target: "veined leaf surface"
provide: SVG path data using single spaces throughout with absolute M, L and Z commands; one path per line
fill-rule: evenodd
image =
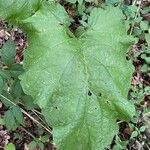
M 21 20 L 22 19 L 29 17 L 33 13 L 39 8 L 37 7 L 40 7 L 41 0 L 0 0 L 0 19 L 1 17 L 3 18 L 13 22 L 14 23 L 15 23 Z
M 32 16 L 22 21 L 22 25 L 28 36 L 29 46 L 25 53 L 24 67 L 25 73 L 20 77 L 22 86 L 26 94 L 31 95 L 35 101 L 42 109 L 44 115 L 48 123 L 53 127 L 54 141 L 58 146 L 58 150 L 101 150 L 110 143 L 114 135 L 119 131 L 116 123 L 116 119 L 129 120 L 134 114 L 134 108 L 127 100 L 128 91 L 132 74 L 132 66 L 126 59 L 126 51 L 132 43 L 132 39 L 126 35 L 125 27 L 122 20 L 123 18 L 119 9 L 112 7 L 108 7 L 104 10 L 99 8 L 92 11 L 88 21 L 89 28 L 87 30 L 79 39 L 71 38 L 68 33 L 68 29 L 65 24 L 68 22 L 68 18 L 61 6 L 53 3 L 43 3 L 39 10 Z

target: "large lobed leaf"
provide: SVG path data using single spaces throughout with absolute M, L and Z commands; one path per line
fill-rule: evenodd
M 40 7 L 41 1 L 42 0 L 0 0 L 0 19 L 1 17 L 13 22 L 15 22 L 15 23 L 21 20 L 22 19 L 29 17 L 33 13 Z
M 53 3 L 43 3 L 39 10 L 32 16 L 22 21 L 22 25 L 28 36 L 29 46 L 25 53 L 24 67 L 25 73 L 20 77 L 22 86 L 26 94 L 31 95 L 35 101 L 42 109 L 44 115 L 48 123 L 53 127 L 54 141 L 58 146 L 60 150 L 101 150 L 110 143 L 114 135 L 118 133 L 118 128 L 116 124 L 116 119 L 129 120 L 134 114 L 134 108 L 127 100 L 128 91 L 132 74 L 132 65 L 126 61 L 126 51 L 133 41 L 126 34 L 125 26 L 122 21 L 123 17 L 119 9 L 112 7 L 108 7 L 104 10 L 99 8 L 94 9 L 88 19 L 88 29 L 79 39 L 71 38 L 68 34 L 68 30 L 65 24 L 67 23 L 69 19 L 61 6 Z

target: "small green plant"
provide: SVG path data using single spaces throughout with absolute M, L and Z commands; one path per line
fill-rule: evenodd
M 16 150 L 15 147 L 16 146 L 12 143 L 10 143 L 6 145 L 4 149 L 5 150 Z

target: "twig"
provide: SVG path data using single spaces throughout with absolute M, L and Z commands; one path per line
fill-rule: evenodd
M 1 149 L 4 149 L 4 147 L 0 146 Z
M 44 123 L 46 122 L 33 110 L 31 110 L 34 114 L 35 115 L 37 116 L 39 120 L 40 120 Z
M 36 139 L 36 137 L 31 133 L 24 128 L 22 127 L 20 128 L 34 139 Z
M 38 114 L 41 115 L 43 114 L 35 109 L 32 110 L 34 111 Z
M 137 0 L 134 0 L 132 6 L 134 6 L 136 4 Z
M 40 122 L 42 122 L 46 125 L 48 126 L 44 120 L 38 115 L 38 112 L 41 116 L 42 114 L 34 109 L 30 111 L 32 111 L 38 118 L 38 119 L 42 121 Z M 49 126 L 48 128 L 50 129 Z
M 50 130 L 41 123 L 35 119 L 25 111 L 21 108 L 22 113 L 23 113 L 36 123 L 40 125 L 42 127 L 48 132 L 51 134 L 52 134 L 51 130 Z
M 48 132 L 51 134 L 52 134 L 52 131 L 46 127 L 44 125 L 34 118 L 24 110 L 25 109 L 20 108 L 21 112 L 27 116 L 33 121 L 38 124 L 42 127 Z M 0 94 L 0 98 L 1 97 L 11 103 L 12 105 L 17 106 L 16 104 L 9 99 L 4 96 Z
M 149 150 L 150 150 L 150 147 L 146 144 L 145 144 L 148 149 Z
M 118 121 L 117 124 L 119 124 L 125 121 Z

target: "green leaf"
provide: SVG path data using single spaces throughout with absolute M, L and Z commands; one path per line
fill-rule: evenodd
M 30 96 L 27 95 L 23 96 L 22 100 L 24 104 L 24 105 L 26 108 L 26 109 L 30 110 L 34 108 L 36 108 L 36 106 L 33 101 L 33 98 Z
M 30 150 L 35 150 L 36 146 L 37 148 L 37 143 L 34 141 L 33 141 L 29 143 L 28 146 Z
M 85 4 L 82 4 L 82 3 L 78 5 L 77 10 L 78 10 L 78 14 L 83 17 L 85 14 L 84 13 L 85 9 L 86 11 Z
M 141 71 L 145 73 L 146 72 L 148 71 L 148 66 L 149 65 L 145 64 L 141 67 Z
M 150 56 L 149 58 L 146 54 L 142 54 L 141 56 L 142 60 L 143 58 L 147 64 L 150 64 Z
M 147 126 L 146 125 L 141 127 L 140 128 L 140 132 L 144 132 L 146 130 Z
M 45 136 L 42 136 L 38 139 L 43 142 L 43 143 L 48 142 L 49 138 L 49 136 L 47 135 L 43 135 Z
M 19 107 L 18 106 L 14 106 L 12 109 L 13 114 L 11 115 L 14 116 L 14 117 L 19 123 L 20 124 L 24 125 L 22 124 L 24 124 L 24 120 L 23 115 Z
M 12 66 L 8 68 L 8 70 L 11 76 L 15 78 L 16 78 L 24 72 L 23 67 L 22 69 L 22 65 L 18 64 L 13 64 Z
M 5 125 L 4 120 L 4 119 L 0 117 L 0 125 Z
M 129 89 L 133 69 L 131 64 L 126 60 L 126 51 L 133 42 L 131 38 L 126 35 L 125 25 L 122 20 L 123 18 L 122 14 L 118 8 L 108 7 L 105 10 L 101 9 L 94 9 L 88 19 L 88 30 L 78 39 L 72 38 L 68 35 L 68 31 L 57 15 L 57 5 L 53 4 L 50 5 L 46 3 L 42 5 L 40 9 L 32 16 L 22 22 L 22 26 L 28 34 L 29 46 L 25 53 L 25 58 L 24 65 L 25 73 L 20 76 L 22 86 L 26 94 L 31 95 L 35 101 L 42 109 L 42 111 L 49 125 L 52 125 L 54 134 L 54 141 L 58 146 L 60 150 L 92 150 L 102 149 L 110 143 L 113 137 L 118 131 L 118 127 L 116 123 L 116 119 L 130 120 L 130 119 L 134 114 L 134 107 L 127 100 L 128 89 Z
M 117 4 L 122 2 L 122 0 L 106 0 L 106 4 Z
M 141 21 L 140 24 L 141 29 L 144 30 L 148 30 L 148 22 L 146 21 Z
M 4 70 L 0 69 L 0 77 L 1 75 L 3 79 L 5 79 L 9 80 L 11 78 L 10 74 L 11 73 L 6 70 Z
M 16 126 L 15 119 L 13 115 L 11 110 L 7 110 L 9 111 L 5 112 L 4 118 L 4 122 L 8 130 L 11 130 L 15 128 Z
M 122 150 L 124 148 L 119 144 L 117 143 L 113 148 L 113 150 Z
M 4 85 L 4 81 L 1 75 L 0 76 L 0 94 L 2 92 Z
M 12 95 L 14 99 L 20 98 L 23 94 L 23 92 L 22 88 L 20 84 L 20 81 L 19 80 L 15 80 L 15 81 L 11 87 L 11 91 L 10 92 Z
M 131 137 L 129 138 L 134 138 L 138 136 L 139 132 L 138 134 L 138 131 L 133 131 Z
M 145 36 L 148 46 L 150 46 L 150 34 L 146 34 Z
M 9 143 L 5 146 L 4 150 L 16 150 L 15 145 L 13 143 Z
M 146 86 L 144 89 L 144 93 L 145 95 L 149 95 L 150 93 L 150 86 Z
M 0 3 L 0 17 L 4 18 L 5 19 L 9 20 L 13 22 L 16 22 L 20 20 L 21 19 L 27 18 L 27 17 L 31 16 L 31 14 L 37 10 L 40 6 L 41 0 L 1 0 Z
M 84 6 L 83 1 L 84 0 L 78 0 L 79 5 L 80 5 Z
M 1 58 L 3 63 L 4 63 L 9 66 L 11 66 L 15 61 L 15 59 L 16 51 L 14 42 L 10 40 L 9 39 L 3 47 L 1 51 L 2 55 Z
M 38 147 L 41 149 L 39 150 L 44 150 L 44 144 L 42 142 L 38 142 Z

